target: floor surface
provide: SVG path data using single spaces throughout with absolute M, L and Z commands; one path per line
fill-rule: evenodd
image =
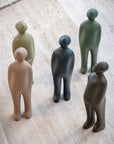
M 0 11 L 0 81 L 0 144 L 114 144 L 114 96 L 113 92 L 114 84 L 114 63 L 113 59 L 114 53 L 114 19 L 113 15 L 114 11 L 114 0 L 95 0 L 97 1 L 89 0 L 23 0 L 15 4 Z M 78 40 L 78 35 L 79 27 L 80 23 L 86 19 L 86 13 L 88 9 L 93 8 L 91 7 L 97 8 L 99 12 L 98 20 L 102 27 L 102 36 L 100 46 L 99 45 L 98 62 L 103 60 L 108 62 L 110 67 L 108 71 L 105 74 L 108 81 L 108 87 L 106 95 L 107 100 L 106 105 L 106 129 L 101 132 L 97 133 L 93 133 L 91 128 L 87 130 L 82 129 L 82 125 L 86 119 L 86 114 L 85 107 L 83 101 L 83 96 L 84 90 L 86 86 L 88 74 L 84 75 L 80 74 L 80 52 Z M 34 78 L 34 84 L 32 90 L 32 103 L 33 115 L 31 119 L 29 120 L 24 119 L 23 115 L 24 109 L 23 98 L 21 103 L 22 119 L 18 122 L 13 121 L 13 105 L 8 85 L 7 75 L 8 65 L 14 61 L 12 53 L 12 41 L 17 32 L 15 28 L 16 21 L 24 20 L 28 26 L 28 32 L 32 34 L 34 38 L 36 51 L 35 58 L 33 66 Z M 69 47 L 75 52 L 75 65 L 72 78 L 71 88 L 72 96 L 70 101 L 66 102 L 61 99 L 60 103 L 56 104 L 52 102 L 53 90 L 53 83 L 50 64 L 52 52 L 59 46 L 58 39 L 65 34 L 70 35 L 72 42 Z

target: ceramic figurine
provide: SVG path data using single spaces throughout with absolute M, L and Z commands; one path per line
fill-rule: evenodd
M 28 33 L 26 32 L 27 28 L 27 25 L 23 22 L 25 21 L 19 21 L 18 23 L 17 21 L 16 28 L 18 32 L 19 32 L 14 39 L 12 45 L 13 53 L 14 55 L 15 50 L 20 47 L 22 47 L 26 49 L 28 54 L 27 53 L 27 57 L 24 59 L 32 65 L 34 59 L 35 53 L 34 41 L 32 36 Z
M 83 126 L 83 128 L 87 129 L 93 126 L 94 124 L 93 131 L 94 132 L 98 132 L 104 129 L 105 127 L 105 100 L 106 102 L 105 94 L 107 87 L 107 81 L 104 75 L 103 74 L 108 68 L 109 67 L 107 63 L 105 62 L 100 62 L 93 67 L 94 72 L 90 74 L 88 78 L 88 82 L 87 86 L 85 90 L 84 97 L 84 101 L 86 109 L 87 115 L 87 119 Z M 96 111 L 97 120 L 95 124 L 95 121 L 95 113 Z
M 98 48 L 101 36 L 101 28 L 100 24 L 96 21 L 95 22 L 95 18 L 98 16 L 98 12 L 97 10 L 92 8 L 93 9 L 90 9 L 87 13 L 88 20 L 85 21 L 80 25 L 79 36 L 80 49 L 81 53 L 81 73 L 85 74 L 87 71 L 87 66 L 88 54 L 90 50 L 91 56 L 91 72 L 93 67 L 97 62 L 97 58 Z
M 69 36 L 67 35 L 65 35 L 61 37 L 59 41 L 60 47 L 55 50 L 52 55 L 51 64 L 52 73 L 53 77 L 54 85 L 54 96 L 53 98 L 56 103 L 60 101 L 61 93 L 60 95 L 61 87 L 61 80 L 63 77 L 64 87 L 64 100 L 68 101 L 69 100 L 71 95 L 70 90 L 70 83 L 73 69 L 74 65 L 75 55 L 74 57 L 74 53 L 70 48 L 69 50 L 68 46 L 71 42 L 71 40 Z
M 22 48 L 18 48 L 14 53 L 14 54 L 16 61 L 11 64 L 8 69 L 8 80 L 9 86 L 11 93 L 13 101 L 14 107 L 14 120 L 18 121 L 19 119 L 20 121 L 20 113 L 21 115 L 20 108 L 20 102 L 21 94 L 22 94 L 24 98 L 25 108 L 25 118 L 30 119 L 32 115 L 31 104 L 31 92 L 33 76 L 32 68 L 30 64 L 24 60 L 26 58 L 27 54 L 27 53 L 26 49 Z

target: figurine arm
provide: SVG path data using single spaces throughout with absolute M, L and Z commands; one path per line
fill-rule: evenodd
M 101 26 L 99 26 L 98 35 L 98 42 L 100 42 L 101 36 Z
M 102 100 L 104 100 L 105 96 L 106 90 L 103 89 L 105 88 L 101 87 L 98 92 L 97 95 L 97 99 L 99 104 Z
M 51 65 L 52 71 L 54 74 L 56 67 L 56 57 L 54 51 L 51 58 Z
M 80 43 L 81 35 L 83 30 L 83 26 L 81 25 L 80 24 L 79 33 L 79 41 Z
M 30 86 L 31 88 L 32 83 L 30 82 L 33 82 L 33 75 L 32 66 L 30 64 L 29 72 L 29 76 L 30 84 L 29 82 Z
M 33 58 L 35 55 L 35 49 L 34 40 L 32 36 L 31 35 L 32 42 L 32 46 L 33 50 L 32 48 Z
M 11 78 L 12 69 L 11 64 L 8 69 L 8 82 L 10 88 L 10 84 Z
M 33 57 L 28 57 L 28 60 L 27 61 L 31 64 L 32 64 L 34 59 L 35 53 L 35 49 L 33 37 L 31 35 L 30 39 L 31 37 L 31 43 L 32 49 L 27 49 L 28 53 L 29 56 L 29 54 Z
M 13 55 L 16 49 L 15 43 L 15 39 L 14 38 L 12 45 L 12 47 Z
M 51 59 L 51 62 L 52 66 L 54 62 L 55 64 L 56 58 L 56 54 L 53 52 Z
M 35 50 L 34 39 L 33 41 L 33 53 L 35 57 Z

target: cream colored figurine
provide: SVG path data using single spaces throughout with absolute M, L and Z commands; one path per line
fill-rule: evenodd
M 33 76 L 32 68 L 30 64 L 24 60 L 26 58 L 27 54 L 27 53 L 26 49 L 22 48 L 18 48 L 14 53 L 14 58 L 15 56 L 16 61 L 11 64 L 10 65 L 8 69 L 8 80 L 9 86 L 11 93 L 13 101 L 14 107 L 14 120 L 18 121 L 19 119 L 20 121 L 20 114 L 21 116 L 20 107 L 21 94 L 23 95 L 25 106 L 25 118 L 30 119 L 32 115 L 31 102 L 31 92 Z

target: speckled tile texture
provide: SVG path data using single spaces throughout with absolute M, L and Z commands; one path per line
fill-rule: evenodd
M 34 0 L 23 0 L 11 6 L 0 11 L 0 124 L 1 122 L 0 133 L 3 132 L 8 142 L 4 141 L 2 144 L 71 144 L 114 144 L 114 96 L 113 92 L 114 84 L 114 65 L 113 61 L 114 51 L 113 52 L 114 44 L 114 36 L 113 38 L 114 30 L 114 20 L 113 16 L 114 2 L 110 0 L 101 0 L 97 1 L 87 0 L 88 1 L 80 0 Z M 104 60 L 109 63 L 110 68 L 105 74 L 107 78 L 108 82 L 108 87 L 106 95 L 107 102 L 106 103 L 106 129 L 99 133 L 92 133 L 92 129 L 85 130 L 81 129 L 83 124 L 86 119 L 86 114 L 85 107 L 83 101 L 83 95 L 85 87 L 87 82 L 87 78 L 88 74 L 84 75 L 80 74 L 80 52 L 78 40 L 78 35 L 79 27 L 80 23 L 86 19 L 86 11 L 90 8 L 95 6 L 99 12 L 99 16 L 97 20 L 101 23 L 102 27 L 102 37 L 98 57 L 98 61 Z M 21 104 L 22 117 L 19 122 L 15 122 L 12 117 L 13 111 L 13 104 L 8 86 L 7 73 L 8 67 L 14 60 L 12 52 L 12 41 L 17 32 L 15 28 L 15 23 L 20 20 L 24 20 L 28 26 L 28 32 L 31 33 L 34 38 L 36 51 L 35 58 L 33 66 L 34 78 L 34 84 L 32 90 L 32 103 L 33 115 L 31 119 L 29 120 L 24 119 L 23 116 L 24 108 L 23 99 Z M 70 101 L 66 102 L 62 100 L 57 104 L 53 103 L 52 99 L 53 93 L 53 83 L 50 64 L 51 64 L 51 54 L 59 45 L 58 41 L 61 35 L 63 35 L 66 34 L 70 36 L 73 42 L 68 46 L 75 52 L 75 65 L 72 78 L 71 87 L 72 96 Z

